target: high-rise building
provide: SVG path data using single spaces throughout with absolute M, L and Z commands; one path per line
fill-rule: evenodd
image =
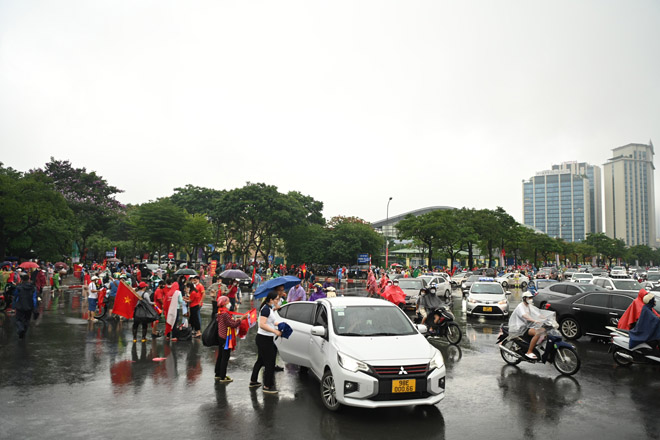
M 558 237 L 570 242 L 585 240 L 587 233 L 591 232 L 590 205 L 590 192 L 589 181 L 586 176 L 574 173 L 568 169 L 553 169 L 539 172 L 527 181 L 523 181 L 523 212 L 524 224 L 534 227 L 552 237 Z
M 600 167 L 583 162 L 574 162 L 564 162 L 558 165 L 552 165 L 552 170 L 567 170 L 577 175 L 586 176 L 589 182 L 590 209 L 590 232 L 595 233 L 604 232 L 603 225 L 602 184 Z
M 656 230 L 654 184 L 653 145 L 650 141 L 649 145 L 641 144 L 630 144 L 613 149 L 613 156 L 604 165 L 605 223 L 607 235 L 612 238 L 622 239 L 629 247 L 640 244 L 656 247 Z

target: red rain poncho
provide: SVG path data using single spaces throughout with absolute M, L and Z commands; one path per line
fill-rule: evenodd
M 636 323 L 644 306 L 643 297 L 649 293 L 644 289 L 640 289 L 638 296 L 627 309 L 619 320 L 617 326 L 619 329 L 630 330 L 632 325 Z M 653 311 L 659 318 L 660 316 L 657 311 L 653 310 Z

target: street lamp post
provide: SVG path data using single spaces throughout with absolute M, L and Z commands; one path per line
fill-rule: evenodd
M 385 235 L 386 245 L 386 266 L 385 270 L 387 271 L 389 267 L 389 241 L 387 235 Z M 389 220 L 389 205 L 392 199 L 390 196 L 387 204 L 386 219 L 385 230 L 388 226 Z

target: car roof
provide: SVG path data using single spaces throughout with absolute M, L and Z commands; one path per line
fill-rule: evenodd
M 387 306 L 398 307 L 391 302 L 381 299 L 377 298 L 373 298 L 352 296 L 347 296 L 341 297 L 324 298 L 317 301 L 327 303 L 332 307 L 361 306 Z
M 573 295 L 566 297 L 558 298 L 547 302 L 560 303 L 567 303 L 571 304 L 580 298 L 587 295 L 596 294 L 604 294 L 609 295 L 616 294 L 629 297 L 635 299 L 638 294 L 629 291 L 607 290 L 601 290 L 597 291 L 592 291 L 586 292 L 582 291 Z

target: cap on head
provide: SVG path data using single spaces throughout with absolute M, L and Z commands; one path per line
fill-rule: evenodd
M 138 288 L 146 288 L 148 286 L 146 282 L 140 282 L 138 286 Z
M 646 305 L 647 304 L 655 297 L 653 293 L 649 293 L 643 297 L 643 301 Z
M 533 298 L 534 295 L 530 292 L 529 291 L 525 291 L 522 295 L 522 298 Z

